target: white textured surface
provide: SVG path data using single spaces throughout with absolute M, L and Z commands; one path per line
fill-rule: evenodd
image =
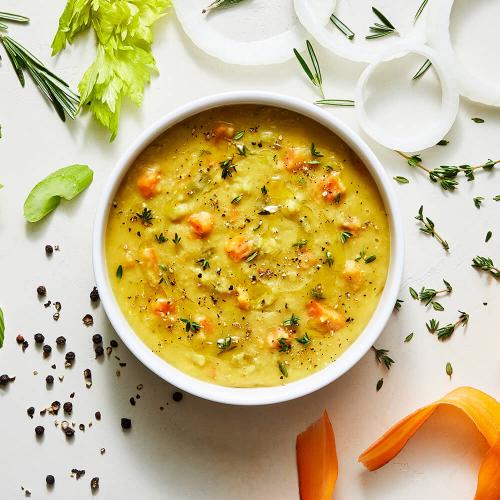
M 480 459 L 487 447 L 471 425 L 455 410 L 439 410 L 393 462 L 375 473 L 366 473 L 356 461 L 358 454 L 397 419 L 459 385 L 472 385 L 499 397 L 500 285 L 470 268 L 471 258 L 479 252 L 500 261 L 500 203 L 490 199 L 500 192 L 500 173 L 480 173 L 474 183 L 462 182 L 458 193 L 444 193 L 388 150 L 372 145 L 391 176 L 404 175 L 412 181 L 406 186 L 396 186 L 407 237 L 406 271 L 401 296 L 405 300 L 401 312 L 395 315 L 377 345 L 390 349 L 396 363 L 388 374 L 376 364 L 371 353 L 344 377 L 318 393 L 296 401 L 267 408 L 233 408 L 210 403 L 186 395 L 180 404 L 171 402 L 172 388 L 142 367 L 122 346 L 115 352 L 127 365 L 116 378 L 117 361 L 112 358 L 102 363 L 94 362 L 90 336 L 97 331 L 108 341 L 114 337 L 100 307 L 93 312 L 87 296 L 93 284 L 91 264 L 91 233 L 94 208 L 104 182 L 120 154 L 142 130 L 166 112 L 200 95 L 245 88 L 279 91 L 311 100 L 317 97 L 294 61 L 276 67 L 238 68 L 221 64 L 193 47 L 174 19 L 164 19 L 157 25 L 155 49 L 161 73 L 148 90 L 141 110 L 125 106 L 121 131 L 115 143 L 108 145 L 106 133 L 85 116 L 69 126 L 61 124 L 30 83 L 22 90 L 5 58 L 0 69 L 0 119 L 4 132 L 0 144 L 0 180 L 6 187 L 0 191 L 0 303 L 5 311 L 8 328 L 4 348 L 0 350 L 0 370 L 17 376 L 16 382 L 0 394 L 2 472 L 0 499 L 22 498 L 21 484 L 32 490 L 32 498 L 92 499 L 89 482 L 94 475 L 101 477 L 101 489 L 95 498 L 110 499 L 288 499 L 297 498 L 294 446 L 295 436 L 327 408 L 334 424 L 341 471 L 335 496 L 339 500 L 460 499 L 472 499 Z M 449 135 L 450 146 L 431 150 L 423 156 L 430 165 L 479 162 L 500 156 L 500 111 L 462 101 L 458 120 Z M 27 227 L 22 220 L 22 202 L 33 184 L 52 170 L 76 162 L 88 163 L 95 171 L 95 182 L 81 198 L 64 206 L 40 225 Z M 5 1 L 1 10 L 20 10 L 33 19 L 31 27 L 14 27 L 11 33 L 47 62 L 51 38 L 64 2 L 59 0 L 47 5 Z M 68 443 L 49 417 L 29 419 L 25 409 L 32 404 L 39 409 L 56 399 L 64 403 L 75 390 L 73 421 L 86 423 L 99 408 L 103 420 Z M 328 97 L 350 97 L 363 66 L 352 64 L 318 49 Z M 94 53 L 90 36 L 50 63 L 74 85 Z M 454 293 L 441 301 L 447 311 L 433 314 L 408 298 L 407 286 L 438 286 L 443 276 L 455 286 Z M 425 331 L 425 321 L 434 316 L 447 323 L 457 317 L 457 308 L 471 312 L 470 326 L 443 345 Z M 48 363 L 34 346 L 31 335 L 41 330 L 52 345 L 57 335 L 65 335 L 77 358 L 74 368 L 63 370 L 63 354 L 54 351 Z M 421 203 L 452 245 L 448 256 L 437 243 L 419 232 L 413 218 Z M 36 298 L 35 288 L 45 283 L 50 299 L 62 301 L 61 319 L 56 324 Z M 352 109 L 333 109 L 334 113 L 357 129 Z M 22 332 L 31 342 L 24 355 L 15 343 L 15 335 Z M 43 250 L 45 243 L 59 244 L 62 250 L 47 261 Z M 121 416 L 133 418 L 133 430 L 124 436 L 118 423 Z M 66 375 L 47 392 L 44 378 L 47 373 Z M 93 388 L 85 389 L 82 372 L 89 366 L 94 372 Z M 144 384 L 137 406 L 131 407 L 128 401 L 138 383 Z M 56 475 L 56 488 L 48 494 L 43 480 L 48 473 Z M 86 312 L 94 314 L 95 326 L 87 330 L 80 322 Z M 36 442 L 33 429 L 40 422 L 47 428 L 42 442 Z M 72 467 L 88 471 L 80 481 L 68 476 Z M 451 382 L 444 372 L 446 361 L 453 363 L 454 373 Z M 476 210 L 471 197 L 485 196 L 483 208 Z M 375 383 L 383 375 L 385 382 L 379 394 L 375 392 Z M 477 115 L 485 119 L 485 124 L 474 124 L 469 118 Z M 416 334 L 409 345 L 402 341 L 411 330 Z M 491 228 L 494 237 L 485 245 L 483 236 Z

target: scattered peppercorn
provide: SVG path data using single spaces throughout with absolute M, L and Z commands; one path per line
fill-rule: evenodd
M 74 467 L 71 471 L 76 477 L 76 479 L 81 479 L 79 478 L 85 475 L 85 470 L 79 470 L 75 468 Z
M 54 485 L 55 481 L 55 479 L 53 475 L 47 475 L 46 478 L 46 484 L 50 486 Z
M 65 337 L 63 336 L 59 336 L 58 338 L 57 336 L 56 343 L 58 345 L 65 345 L 66 341 Z
M 172 398 L 175 402 L 180 402 L 183 398 L 183 394 L 181 392 L 177 391 L 173 393 Z
M 37 287 L 37 293 L 39 297 L 44 297 L 46 295 L 47 291 L 45 286 L 41 285 Z
M 127 430 L 131 428 L 132 424 L 131 419 L 127 418 L 121 418 L 121 425 L 122 429 L 123 429 Z
M 52 385 L 54 382 L 54 377 L 51 375 L 47 375 L 45 380 L 48 385 Z
M 63 403 L 63 407 L 64 413 L 69 414 L 73 413 L 72 412 L 73 406 L 72 402 L 68 402 L 70 401 Z
M 38 437 L 39 436 L 43 435 L 45 430 L 44 427 L 39 425 L 35 427 L 35 433 Z
M 33 418 L 33 416 L 35 412 L 35 408 L 34 407 L 30 407 L 27 409 L 27 413 L 30 418 Z
M 95 347 L 95 352 L 96 358 L 102 356 L 104 354 L 104 350 L 102 346 L 100 345 L 99 345 Z
M 24 339 L 23 335 L 19 334 L 16 337 L 16 341 L 18 344 L 22 344 L 23 343 L 25 339 Z
M 90 293 L 90 298 L 91 302 L 95 302 L 99 301 L 100 297 L 99 298 L 99 293 L 97 287 L 94 287 L 92 291 Z
M 101 419 L 101 413 L 100 411 L 96 411 L 95 414 L 95 416 L 96 420 L 100 421 Z
M 57 415 L 61 405 L 59 401 L 54 401 L 53 403 L 52 401 L 51 407 L 52 413 L 56 414 Z
M 94 344 L 98 344 L 102 343 L 102 336 L 99 334 L 94 334 L 92 338 L 92 340 Z
M 29 344 L 27 340 L 24 340 L 22 344 L 22 348 L 23 352 L 28 348 Z
M 65 359 L 67 363 L 71 365 L 75 359 L 75 353 L 72 351 L 70 351 L 65 354 Z
M 67 427 L 64 431 L 66 437 L 73 437 L 75 432 L 73 428 L 69 427 Z
M 136 404 L 136 402 L 134 398 L 135 397 L 131 397 L 129 400 L 130 404 L 133 406 L 137 405 Z
M 9 383 L 14 381 L 15 379 L 15 377 L 8 377 L 10 376 L 6 374 L 2 374 L 0 377 L 0 385 L 6 385 Z
M 46 245 L 45 247 L 45 251 L 47 255 L 52 255 L 54 250 L 52 246 L 50 245 Z
M 90 314 L 86 314 L 83 318 L 82 320 L 85 326 L 89 327 L 93 325 L 93 318 Z
M 99 477 L 95 477 L 91 479 L 91 481 L 90 485 L 92 490 L 97 490 L 99 487 Z
M 45 339 L 44 335 L 40 333 L 36 333 L 34 336 L 35 343 L 40 344 L 42 344 L 43 343 Z
M 50 354 L 52 350 L 51 346 L 46 344 L 43 347 L 43 351 L 44 357 L 48 357 Z
M 118 347 L 118 343 L 117 341 L 113 339 L 113 340 L 110 341 L 110 346 L 114 348 Z

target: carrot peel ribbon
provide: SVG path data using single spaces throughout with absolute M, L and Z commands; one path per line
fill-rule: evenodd
M 471 387 L 460 387 L 449 393 L 439 400 L 414 412 L 397 423 L 361 454 L 358 460 L 367 468 L 373 471 L 383 466 L 398 454 L 409 440 L 434 412 L 440 405 L 449 405 L 459 409 L 465 413 L 484 437 L 491 448 L 484 459 L 480 470 L 475 500 L 500 500 L 500 403 L 490 396 L 481 391 Z
M 338 474 L 338 464 L 334 433 L 328 414 L 325 409 L 323 416 L 297 436 L 296 449 L 300 496 L 301 500 L 330 500 L 335 487 Z

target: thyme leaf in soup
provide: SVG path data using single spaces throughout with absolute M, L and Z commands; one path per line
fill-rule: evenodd
M 355 36 L 355 33 L 344 23 L 333 13 L 332 13 L 330 17 L 330 21 L 350 40 L 353 40 Z
M 174 239 L 173 237 L 172 242 L 176 245 L 178 245 L 180 243 L 181 239 L 181 237 L 176 233 L 175 232 Z
M 303 336 L 299 338 L 296 339 L 296 341 L 304 345 L 307 345 L 312 341 L 307 332 L 305 332 Z
M 321 300 L 325 298 L 323 291 L 323 288 L 321 284 L 318 284 L 311 289 L 311 296 L 316 299 Z
M 301 249 L 305 247 L 308 243 L 308 240 L 306 239 L 301 239 L 299 240 L 293 244 L 292 243 L 292 247 L 295 247 Z
M 120 280 L 122 279 L 123 273 L 123 266 L 121 264 L 117 267 L 116 274 L 116 278 Z
M 57 208 L 62 198 L 69 201 L 76 197 L 90 185 L 93 179 L 93 172 L 87 165 L 73 165 L 57 170 L 35 185 L 29 194 L 24 204 L 24 217 L 29 222 L 38 222 L 51 212 Z
M 253 252 L 245 259 L 246 262 L 250 262 L 254 260 L 259 254 L 259 251 L 257 250 Z
M 347 231 L 342 231 L 340 235 L 340 240 L 344 245 L 353 235 L 353 234 Z
M 245 134 L 245 131 L 243 130 L 239 130 L 241 131 L 236 132 L 233 138 L 234 141 L 238 141 L 238 140 L 242 139 Z
M 200 266 L 202 267 L 202 270 L 206 270 L 206 269 L 210 268 L 210 263 L 208 259 L 204 257 L 202 257 L 195 262 L 201 265 Z
M 180 318 L 180 320 L 185 326 L 185 331 L 187 332 L 191 332 L 195 333 L 199 331 L 201 328 L 201 324 L 198 323 L 189 319 L 184 318 Z
M 163 234 L 163 233 L 158 234 L 160 235 L 155 234 L 155 238 L 158 243 L 161 244 L 162 244 L 168 241 L 168 240 Z
M 218 347 L 221 351 L 225 351 L 229 350 L 233 347 L 232 344 L 232 339 L 230 336 L 226 336 L 228 337 L 218 339 L 217 341 L 217 345 Z
M 223 161 L 219 163 L 219 165 L 222 169 L 221 176 L 222 179 L 226 179 L 228 177 L 232 177 L 233 172 L 236 172 L 236 165 L 232 162 L 232 158 Z
M 292 327 L 301 325 L 300 324 L 300 318 L 294 314 L 292 312 L 292 316 L 290 318 L 283 321 L 283 326 L 288 327 Z
M 146 207 L 144 207 L 142 213 L 136 213 L 136 216 L 140 219 L 141 219 L 142 223 L 146 225 L 151 225 L 154 218 L 154 216 L 152 210 L 151 210 Z
M 290 351 L 292 347 L 291 344 L 289 340 L 283 337 L 278 339 L 279 348 L 279 352 L 286 352 Z
M 333 254 L 328 250 L 325 251 L 325 256 L 326 262 L 330 268 L 331 266 L 332 268 L 334 261 Z
M 0 349 L 3 345 L 5 334 L 5 325 L 4 314 L 2 309 L 0 306 Z
M 288 370 L 284 362 L 280 361 L 278 361 L 278 367 L 282 375 L 286 378 L 288 377 Z
M 241 194 L 237 196 L 231 200 L 231 204 L 238 204 L 241 200 L 243 196 L 243 194 Z

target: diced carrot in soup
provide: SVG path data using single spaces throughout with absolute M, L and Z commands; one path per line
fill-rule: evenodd
M 317 323 L 318 327 L 327 332 L 334 332 L 345 326 L 345 320 L 342 315 L 333 309 L 325 306 L 323 306 L 320 302 L 312 300 L 307 306 L 307 311 L 310 317 Z
M 344 220 L 341 225 L 342 229 L 344 229 L 352 233 L 354 233 L 358 232 L 361 228 L 361 224 L 359 218 L 354 216 L 349 216 L 344 219 Z
M 214 326 L 212 321 L 206 316 L 200 316 L 195 319 L 196 322 L 200 324 L 203 330 L 207 333 L 213 333 L 214 329 Z
M 249 296 L 248 291 L 242 288 L 238 288 L 237 291 L 237 297 L 238 307 L 242 310 L 249 310 L 250 308 L 250 300 Z
M 270 333 L 267 337 L 267 342 L 269 346 L 273 348 L 277 348 L 280 347 L 279 339 L 284 339 L 288 342 L 290 335 L 284 328 L 280 327 L 277 328 L 277 329 Z
M 219 123 L 214 127 L 213 131 L 213 135 L 214 135 L 216 139 L 232 139 L 234 135 L 235 130 L 232 124 L 226 123 Z
M 253 245 L 244 235 L 240 235 L 236 237 L 227 240 L 225 246 L 225 250 L 229 257 L 236 262 L 243 260 L 251 254 L 253 250 Z
M 362 281 L 362 271 L 361 267 L 359 263 L 353 260 L 347 260 L 344 267 L 343 274 L 344 279 L 354 287 L 358 288 Z
M 344 185 L 337 174 L 330 174 L 321 184 L 321 195 L 325 201 L 330 202 L 335 202 L 339 200 L 342 195 L 346 193 L 346 189 Z
M 161 175 L 156 168 L 149 168 L 137 179 L 137 186 L 140 192 L 144 198 L 151 198 L 157 194 L 158 190 L 158 185 L 161 179 Z
M 195 234 L 201 237 L 208 235 L 212 231 L 214 224 L 214 220 L 212 215 L 209 212 L 203 211 L 192 214 L 188 219 L 188 222 L 192 229 Z
M 151 309 L 154 314 L 161 316 L 166 316 L 174 314 L 176 309 L 175 302 L 172 300 L 163 297 L 159 297 L 154 300 L 151 304 Z
M 302 169 L 307 166 L 307 162 L 310 155 L 310 151 L 305 148 L 299 148 L 297 147 L 288 149 L 284 157 L 284 164 L 286 169 L 294 172 L 298 170 Z

